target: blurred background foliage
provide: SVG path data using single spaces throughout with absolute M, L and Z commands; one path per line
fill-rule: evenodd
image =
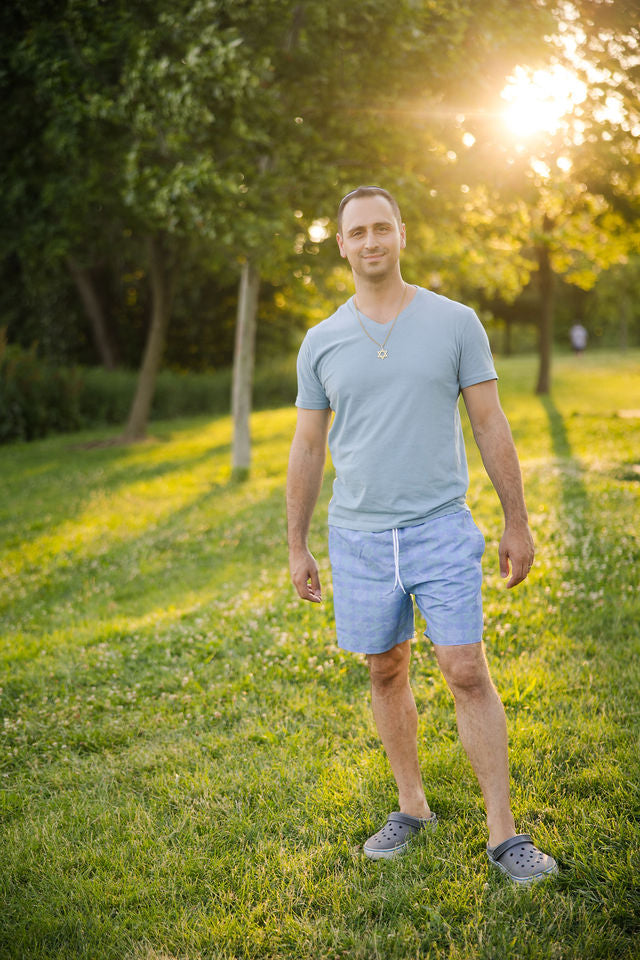
M 552 342 L 567 346 L 569 328 L 578 319 L 588 327 L 591 345 L 629 347 L 640 344 L 640 4 L 632 0 L 507 0 L 328 0 L 321 4 L 292 0 L 95 0 L 10 0 L 0 10 L 0 85 L 3 93 L 0 243 L 0 325 L 3 337 L 4 410 L 12 393 L 8 378 L 78 366 L 112 372 L 139 369 L 158 297 L 163 295 L 163 368 L 174 373 L 218 372 L 228 377 L 234 351 L 239 276 L 245 263 L 255 263 L 260 280 L 256 353 L 258 368 L 289 369 L 304 330 L 330 313 L 351 293 L 351 279 L 334 247 L 335 213 L 340 196 L 361 183 L 379 183 L 397 194 L 408 230 L 405 278 L 476 306 L 497 353 L 540 350 L 539 393 L 549 390 Z M 80 389 L 70 372 L 69 419 Z

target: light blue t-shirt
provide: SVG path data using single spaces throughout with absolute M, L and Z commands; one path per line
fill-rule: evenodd
M 298 407 L 309 409 L 332 409 L 335 415 L 328 439 L 336 475 L 329 510 L 329 524 L 356 530 L 377 531 L 413 525 L 464 509 L 469 476 L 457 401 L 461 388 L 497 378 L 486 333 L 473 309 L 419 287 L 413 299 L 401 313 L 386 344 L 387 359 L 378 359 L 378 347 L 364 332 L 357 318 L 352 297 L 331 316 L 308 331 L 298 354 Z M 392 324 L 380 324 L 360 314 L 366 330 L 381 345 Z

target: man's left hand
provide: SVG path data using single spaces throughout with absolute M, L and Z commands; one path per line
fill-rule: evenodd
M 531 532 L 527 524 L 507 525 L 499 546 L 499 561 L 501 578 L 506 579 L 511 574 L 506 586 L 510 589 L 525 580 L 532 566 L 534 557 L 534 545 Z

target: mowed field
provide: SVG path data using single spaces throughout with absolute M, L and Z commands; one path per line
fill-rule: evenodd
M 527 889 L 512 888 L 501 876 L 487 873 L 482 798 L 456 734 L 453 703 L 420 625 L 412 665 L 424 778 L 440 827 L 399 861 L 371 863 L 362 855 L 362 843 L 396 806 L 395 787 L 372 722 L 365 660 L 335 647 L 325 529 L 331 469 L 314 519 L 311 544 L 322 568 L 326 598 L 321 607 L 297 602 L 288 578 L 284 507 L 285 469 L 295 418 L 293 407 L 255 414 L 253 476 L 244 484 L 230 483 L 230 420 L 201 418 L 152 424 L 153 440 L 135 447 L 86 446 L 116 434 L 105 431 L 0 447 L 0 957 L 111 960 L 479 960 L 637 959 L 640 955 L 640 519 L 640 352 L 557 358 L 551 398 L 533 397 L 534 358 L 499 360 L 502 399 L 520 452 L 538 557 L 528 582 L 507 593 L 496 566 L 502 512 L 470 438 L 470 506 L 488 541 L 484 562 L 487 656 L 508 713 L 515 822 L 560 862 L 559 878 Z

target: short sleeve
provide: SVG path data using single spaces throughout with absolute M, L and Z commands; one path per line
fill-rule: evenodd
M 497 380 L 498 378 L 493 361 L 488 337 L 482 324 L 473 310 L 469 310 L 467 321 L 463 326 L 460 350 L 459 373 L 459 384 L 461 389 L 488 380 Z
M 298 353 L 297 366 L 298 391 L 296 401 L 296 406 L 305 409 L 327 409 L 330 404 L 313 363 L 310 345 L 306 336 Z

